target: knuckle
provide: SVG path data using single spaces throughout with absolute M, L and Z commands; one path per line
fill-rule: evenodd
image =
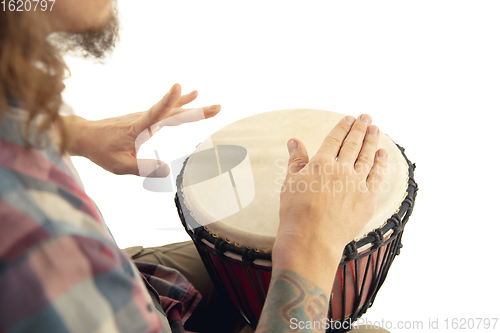
M 303 158 L 299 157 L 291 157 L 288 164 L 288 174 L 294 175 L 300 171 L 302 170 L 307 163 Z
M 390 167 L 389 166 L 388 162 L 384 162 L 378 161 L 377 162 L 376 164 L 378 169 L 380 170 L 379 173 L 385 174 L 386 170 Z
M 303 162 L 304 158 L 301 156 L 297 154 L 291 154 L 289 158 L 289 164 L 298 164 Z
M 346 121 L 342 121 L 340 122 L 339 122 L 338 126 L 343 132 L 348 133 L 351 128 L 352 127 L 345 122 Z
M 373 163 L 374 159 L 369 157 L 368 155 L 364 154 L 360 154 L 357 160 L 357 163 L 362 164 L 371 164 Z
M 377 172 L 373 174 L 371 178 L 374 183 L 381 183 L 384 179 L 384 175 L 381 173 Z
M 364 164 L 356 164 L 355 167 L 355 173 L 358 175 L 365 175 L 365 178 L 368 173 L 369 173 L 370 169 L 368 165 Z
M 364 147 L 373 147 L 377 146 L 379 141 L 377 136 L 372 135 L 366 135 L 363 144 Z
M 352 174 L 354 170 L 354 168 L 353 164 L 349 163 L 339 163 L 338 170 L 339 170 L 339 174 L 348 175 Z
M 330 136 L 326 138 L 326 142 L 330 145 L 332 145 L 336 147 L 340 147 L 342 144 L 343 142 L 344 141 L 335 136 Z
M 331 155 L 326 154 L 322 153 L 324 154 L 317 154 L 315 157 L 315 165 L 324 165 L 328 163 L 331 163 L 333 158 Z
M 366 127 L 367 126 L 358 124 L 359 125 L 353 126 L 352 130 L 351 128 L 351 133 L 356 136 L 359 137 L 364 137 L 366 132 Z
M 343 145 L 342 149 L 354 150 L 355 151 L 359 149 L 359 144 L 356 142 L 352 140 L 346 140 Z

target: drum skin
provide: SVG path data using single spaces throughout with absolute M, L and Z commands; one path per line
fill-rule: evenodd
M 392 215 L 379 227 L 367 233 L 363 238 L 354 240 L 345 247 L 343 256 L 336 274 L 332 288 L 328 318 L 338 322 L 354 322 L 372 305 L 376 295 L 384 281 L 394 259 L 402 247 L 401 239 L 404 228 L 412 212 L 418 188 L 414 180 L 414 165 L 407 158 L 402 147 L 397 146 L 408 166 L 408 179 L 405 197 Z M 227 296 L 234 305 L 238 312 L 253 328 L 257 326 L 270 283 L 272 266 L 271 253 L 261 252 L 253 248 L 237 246 L 230 240 L 221 238 L 199 222 L 186 204 L 183 189 L 183 177 L 189 157 L 177 179 L 177 190 L 175 201 L 182 224 L 194 242 L 212 280 L 220 293 Z M 330 332 L 346 332 L 346 328 L 326 330 Z
M 324 110 L 300 109 L 291 109 L 266 112 L 241 119 L 220 129 L 196 147 L 186 164 L 183 176 L 183 192 L 186 205 L 198 223 L 204 226 L 213 234 L 237 246 L 252 248 L 260 252 L 271 252 L 279 225 L 279 214 L 280 194 L 287 170 L 289 155 L 286 145 L 289 138 L 296 138 L 302 141 L 311 157 L 317 152 L 325 137 L 331 130 L 346 115 Z M 370 232 L 384 224 L 400 206 L 405 197 L 408 183 L 408 165 L 397 146 L 386 134 L 380 132 L 379 148 L 384 148 L 388 153 L 388 165 L 378 195 L 377 206 L 371 219 L 354 239 L 360 239 Z M 324 165 L 324 173 L 334 172 L 332 162 Z M 330 182 L 330 186 L 320 186 L 321 191 L 337 191 Z

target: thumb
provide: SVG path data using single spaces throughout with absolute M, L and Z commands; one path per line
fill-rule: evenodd
M 167 177 L 170 172 L 168 165 L 164 162 L 158 160 L 152 159 L 138 159 L 137 161 L 138 171 L 138 175 L 142 177 Z
M 296 139 L 290 139 L 287 144 L 288 150 L 290 155 L 288 163 L 288 174 L 291 175 L 295 174 L 301 170 L 309 161 L 308 154 L 304 144 L 300 141 Z

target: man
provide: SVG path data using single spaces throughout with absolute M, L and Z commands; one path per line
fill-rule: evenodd
M 135 260 L 152 262 L 148 255 L 162 257 L 153 263 L 133 263 L 115 244 L 93 202 L 84 192 L 67 154 L 85 156 L 107 170 L 119 174 L 167 176 L 169 170 L 165 163 L 158 167 L 156 160 L 136 160 L 136 144 L 138 136 L 155 124 L 187 111 L 181 107 L 196 99 L 196 92 L 181 96 L 181 85 L 175 84 L 161 101 L 145 112 L 92 122 L 76 116 L 60 116 L 62 81 L 66 68 L 61 56 L 61 51 L 75 51 L 87 56 L 103 57 L 112 49 L 117 37 L 118 24 L 113 0 L 58 0 L 50 11 L 0 12 L 0 109 L 1 113 L 0 144 L 0 332 L 183 332 L 185 328 L 203 331 L 230 332 L 240 330 L 241 324 L 224 310 L 192 245 L 186 243 L 152 250 L 127 251 Z M 358 118 L 346 117 L 334 127 L 315 156 L 310 161 L 304 143 L 294 138 L 289 141 L 289 171 L 283 186 L 280 204 L 280 225 L 273 252 L 273 276 L 257 332 L 282 332 L 290 330 L 290 323 L 282 314 L 285 307 L 300 321 L 320 320 L 327 316 L 328 296 L 343 248 L 368 222 L 376 206 L 377 193 L 387 159 L 387 152 L 377 149 L 379 132 L 367 114 Z M 323 176 L 327 181 L 359 183 L 362 190 L 343 193 L 296 191 L 293 184 L 319 182 Z M 219 105 L 202 108 L 203 118 L 213 117 L 221 110 Z M 319 173 L 317 169 L 333 162 L 338 166 L 335 174 Z M 157 263 L 164 263 L 181 271 L 205 297 L 202 304 L 197 291 L 179 272 Z M 296 299 L 298 289 L 304 294 L 299 303 Z M 184 262 L 192 262 L 195 267 L 183 268 Z M 338 231 L 333 235 L 322 233 L 326 229 Z M 293 249 L 285 248 L 288 243 L 298 244 Z M 314 240 L 315 248 L 308 246 Z

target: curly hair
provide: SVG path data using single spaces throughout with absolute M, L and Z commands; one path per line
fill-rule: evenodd
M 114 5 L 113 13 L 106 26 L 87 31 L 83 33 L 51 33 L 50 26 L 47 18 L 35 12 L 18 12 L 0 11 L 0 124 L 9 107 L 9 103 L 13 100 L 22 102 L 22 106 L 29 114 L 29 119 L 26 125 L 24 135 L 27 146 L 31 146 L 30 138 L 32 134 L 38 137 L 55 125 L 59 133 L 59 148 L 61 153 L 67 151 L 70 139 L 59 112 L 62 102 L 61 92 L 64 86 L 61 82 L 71 74 L 63 58 L 63 54 L 67 52 L 88 58 L 101 59 L 111 52 L 118 38 L 118 16 Z M 35 127 L 31 125 L 36 118 L 41 118 Z M 35 133 L 30 133 L 34 129 Z

